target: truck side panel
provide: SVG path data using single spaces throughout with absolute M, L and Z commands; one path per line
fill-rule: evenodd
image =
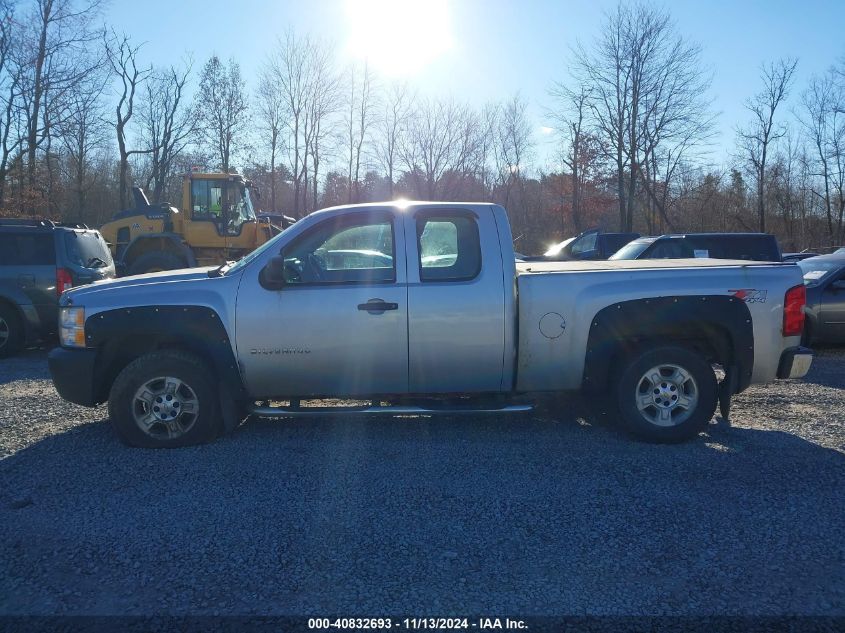
M 581 388 L 591 324 L 600 310 L 612 305 L 639 299 L 681 296 L 742 296 L 750 312 L 754 334 L 754 358 L 751 383 L 767 382 L 774 379 L 781 352 L 787 347 L 799 344 L 799 337 L 781 337 L 781 325 L 785 290 L 801 281 L 794 267 L 780 265 L 744 266 L 727 265 L 716 267 L 673 267 L 636 270 L 615 269 L 566 271 L 518 274 L 519 328 L 517 391 L 575 390 Z

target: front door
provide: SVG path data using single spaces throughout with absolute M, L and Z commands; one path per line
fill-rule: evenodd
M 260 284 L 259 269 L 248 270 L 239 290 L 237 305 L 237 338 L 238 354 L 249 391 L 257 397 L 284 396 L 363 396 L 406 392 L 408 387 L 407 291 L 403 228 L 390 211 L 367 211 L 328 218 L 297 237 L 283 249 L 286 282 L 282 290 L 268 290 Z

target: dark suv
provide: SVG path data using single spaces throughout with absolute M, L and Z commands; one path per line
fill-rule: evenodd
M 781 262 L 781 250 L 774 235 L 762 233 L 688 233 L 690 234 L 666 235 L 655 237 L 642 237 L 629 242 L 608 259 L 615 260 L 677 258 L 708 258 Z
M 27 344 L 53 335 L 57 332 L 58 298 L 66 288 L 116 276 L 114 264 L 107 245 L 99 232 L 80 225 L 58 224 L 50 221 L 18 219 L 0 219 L 0 357 L 10 357 Z

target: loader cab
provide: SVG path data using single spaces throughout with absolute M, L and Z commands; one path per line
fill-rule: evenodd
M 189 198 L 187 207 L 190 211 L 192 221 L 206 221 L 213 224 L 219 236 L 239 236 L 246 223 L 255 222 L 256 218 L 250 195 L 249 183 L 240 177 L 222 174 L 218 176 L 204 177 L 190 176 L 187 180 L 186 187 Z

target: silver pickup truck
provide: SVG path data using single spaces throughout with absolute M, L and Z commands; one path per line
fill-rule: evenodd
M 500 205 L 471 203 L 385 203 L 327 209 L 310 215 L 241 260 L 223 267 L 163 272 L 119 279 L 65 292 L 61 299 L 61 346 L 50 353 L 49 364 L 55 386 L 63 398 L 89 407 L 108 400 L 111 423 L 121 440 L 133 446 L 165 447 L 205 442 L 235 428 L 249 413 L 265 416 L 325 415 L 342 411 L 400 413 L 526 410 L 530 393 L 582 390 L 592 399 L 614 407 L 620 422 L 632 433 L 653 441 L 674 442 L 694 436 L 710 422 L 718 403 L 727 417 L 731 396 L 754 384 L 805 375 L 813 353 L 800 345 L 805 297 L 800 270 L 795 265 L 708 259 L 580 262 L 516 263 L 506 211 Z M 312 400 L 329 398 L 358 399 L 366 404 L 350 407 L 305 406 Z

